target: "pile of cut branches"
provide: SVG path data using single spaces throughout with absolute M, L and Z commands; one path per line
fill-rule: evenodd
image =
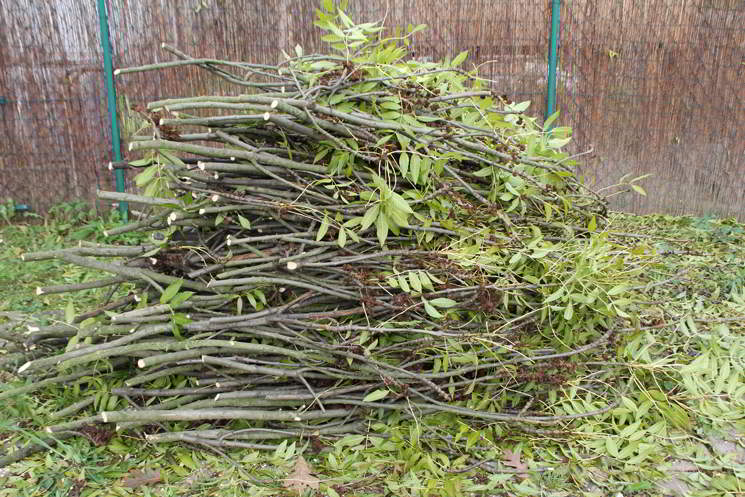
M 369 421 L 441 416 L 473 422 L 537 425 L 565 422 L 611 409 L 619 394 L 603 374 L 601 361 L 586 363 L 586 355 L 606 356 L 626 313 L 626 291 L 640 267 L 631 248 L 610 241 L 602 229 L 607 204 L 576 177 L 575 160 L 563 151 L 571 131 L 525 115 L 529 102 L 514 103 L 494 92 L 476 72 L 462 69 L 466 53 L 438 64 L 407 59 L 405 44 L 420 26 L 403 37 L 385 39 L 378 24 L 355 24 L 342 12 L 320 12 L 317 22 L 335 55 L 304 55 L 300 49 L 275 66 L 192 58 L 169 46 L 177 61 L 121 70 L 118 74 L 196 65 L 244 88 L 238 96 L 200 96 L 151 102 L 141 114 L 149 133 L 134 136 L 128 148 L 142 158 L 109 166 L 136 169 L 141 194 L 101 192 L 99 198 L 142 205 L 140 219 L 108 233 L 150 232 L 150 243 L 139 246 L 91 245 L 24 255 L 25 260 L 58 259 L 113 275 L 101 280 L 37 289 L 40 294 L 133 284 L 131 295 L 80 315 L 69 305 L 65 323 L 32 329 L 22 338 L 26 361 L 15 373 L 35 382 L 0 393 L 0 399 L 51 384 L 83 385 L 83 398 L 60 412 L 51 432 L 68 432 L 96 423 L 115 423 L 119 430 L 168 421 L 170 430 L 147 435 L 152 441 L 181 440 L 221 446 L 267 448 L 271 439 L 322 437 L 368 431 Z M 584 412 L 556 417 L 550 410 L 565 382 L 587 390 Z

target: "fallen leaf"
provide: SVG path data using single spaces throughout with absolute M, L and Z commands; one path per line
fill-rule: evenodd
M 511 467 L 515 469 L 520 477 L 524 479 L 528 477 L 528 468 L 526 464 L 521 461 L 520 454 L 517 452 L 513 452 L 506 448 L 503 452 L 503 460 L 504 464 Z
M 90 425 L 84 425 L 79 431 L 85 435 L 88 439 L 98 447 L 109 443 L 114 434 L 114 430 L 106 426 L 101 426 L 89 424 Z
M 318 490 L 320 481 L 319 479 L 311 475 L 312 469 L 303 457 L 299 456 L 296 461 L 292 472 L 284 481 L 284 487 L 297 493 L 297 495 L 302 495 L 306 489 Z
M 126 478 L 123 479 L 121 485 L 128 488 L 138 488 L 145 485 L 159 483 L 161 480 L 161 474 L 159 470 L 146 471 L 136 470 L 132 470 Z

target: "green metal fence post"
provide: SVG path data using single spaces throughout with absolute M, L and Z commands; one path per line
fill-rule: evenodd
M 557 72 L 558 47 L 559 33 L 561 0 L 552 0 L 551 5 L 551 29 L 549 49 L 548 70 L 547 90 L 545 120 L 556 111 Z
M 98 9 L 100 25 L 100 33 L 103 56 L 108 108 L 111 129 L 114 160 L 121 161 L 121 146 L 116 108 L 116 91 L 114 83 L 113 67 L 109 34 L 108 17 L 106 7 L 105 0 L 98 0 Z M 124 177 L 123 170 L 119 169 L 115 169 L 116 192 L 124 192 Z M 124 221 L 128 219 L 128 203 L 124 202 L 119 202 L 119 210 Z

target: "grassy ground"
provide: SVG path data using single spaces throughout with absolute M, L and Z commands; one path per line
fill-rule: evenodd
M 649 254 L 653 262 L 637 289 L 639 303 L 627 325 L 634 330 L 618 335 L 616 357 L 606 357 L 608 371 L 628 386 L 618 394 L 618 408 L 575 424 L 542 431 L 520 429 L 498 424 L 477 430 L 462 422 L 459 433 L 441 433 L 437 418 L 406 422 L 388 421 L 384 437 L 351 436 L 322 443 L 316 440 L 277 446 L 274 450 L 202 449 L 180 444 L 157 445 L 145 442 L 140 436 L 93 429 L 0 470 L 0 497 L 20 496 L 201 495 L 207 496 L 298 495 L 283 485 L 289 473 L 300 470 L 300 477 L 311 495 L 347 496 L 380 495 L 414 496 L 505 495 L 585 496 L 628 495 L 648 496 L 669 495 L 716 496 L 745 494 L 745 251 L 744 229 L 733 221 L 682 217 L 615 215 L 611 231 L 640 234 L 638 249 Z M 16 333 L 33 320 L 52 321 L 59 317 L 49 312 L 72 304 L 77 311 L 94 307 L 101 295 L 95 291 L 36 297 L 35 286 L 83 281 L 96 275 L 52 261 L 23 264 L 18 257 L 24 252 L 67 246 L 81 238 L 102 239 L 102 230 L 116 220 L 99 220 L 75 205 L 59 206 L 48 220 L 0 226 L 0 326 Z M 74 384 L 4 400 L 0 406 L 0 442 L 34 441 L 54 413 L 82 395 Z M 581 381 L 569 381 L 558 390 L 553 407 L 556 414 L 573 414 L 599 408 L 599 400 L 580 388 Z M 0 372 L 0 392 L 19 383 L 13 375 Z M 315 476 L 304 475 L 296 457 L 302 452 Z

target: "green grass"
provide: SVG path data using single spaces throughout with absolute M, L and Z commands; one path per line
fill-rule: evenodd
M 177 444 L 151 444 L 136 434 L 116 434 L 105 428 L 61 441 L 55 447 L 0 470 L 0 497 L 20 496 L 201 495 L 207 496 L 292 495 L 282 485 L 301 451 L 320 480 L 320 490 L 306 495 L 354 496 L 373 495 L 422 496 L 494 495 L 603 496 L 617 494 L 643 496 L 676 495 L 671 488 L 684 489 L 688 496 L 744 495 L 745 491 L 745 375 L 745 239 L 743 226 L 729 220 L 682 217 L 617 215 L 612 225 L 612 231 L 643 234 L 637 248 L 652 261 L 638 290 L 639 302 L 628 325 L 637 330 L 619 335 L 614 352 L 606 357 L 608 375 L 627 385 L 618 395 L 619 405 L 611 411 L 567 427 L 546 427 L 548 431 L 522 430 L 500 423 L 476 429 L 463 422 L 458 433 L 446 433 L 439 427 L 454 425 L 453 420 L 435 417 L 413 421 L 390 419 L 370 427 L 385 437 L 350 436 L 335 440 L 283 443 L 271 452 L 242 449 L 212 450 Z M 71 300 L 77 310 L 91 309 L 102 296 L 96 291 L 38 297 L 33 292 L 38 285 L 79 282 L 99 275 L 53 261 L 22 263 L 19 257 L 24 252 L 69 246 L 81 238 L 103 240 L 102 230 L 117 219 L 100 220 L 78 208 L 61 208 L 46 220 L 0 226 L 0 308 L 7 325 L 20 312 L 54 320 L 41 312 L 64 308 Z M 84 396 L 75 384 L 14 397 L 0 404 L 0 442 L 33 442 L 55 412 Z M 564 383 L 552 404 L 556 414 L 571 414 L 596 409 L 602 403 L 578 381 Z M 127 480 L 137 471 L 159 471 L 161 481 L 131 488 Z M 19 381 L 9 373 L 0 373 L 0 392 Z M 492 465 L 486 470 L 471 466 L 474 461 Z
M 35 313 L 45 310 L 62 310 L 68 301 L 73 300 L 80 309 L 95 305 L 100 295 L 94 289 L 73 294 L 55 294 L 38 297 L 34 294 L 37 286 L 74 283 L 96 278 L 94 271 L 67 265 L 56 259 L 25 264 L 20 258 L 23 253 L 73 246 L 84 240 L 105 243 L 134 243 L 142 236 L 123 235 L 108 239 L 103 235 L 104 229 L 118 225 L 118 216 L 115 211 L 106 219 L 100 218 L 82 202 L 62 203 L 52 208 L 46 218 L 32 217 L 8 219 L 12 222 L 0 224 L 0 298 L 0 311 L 19 311 Z

